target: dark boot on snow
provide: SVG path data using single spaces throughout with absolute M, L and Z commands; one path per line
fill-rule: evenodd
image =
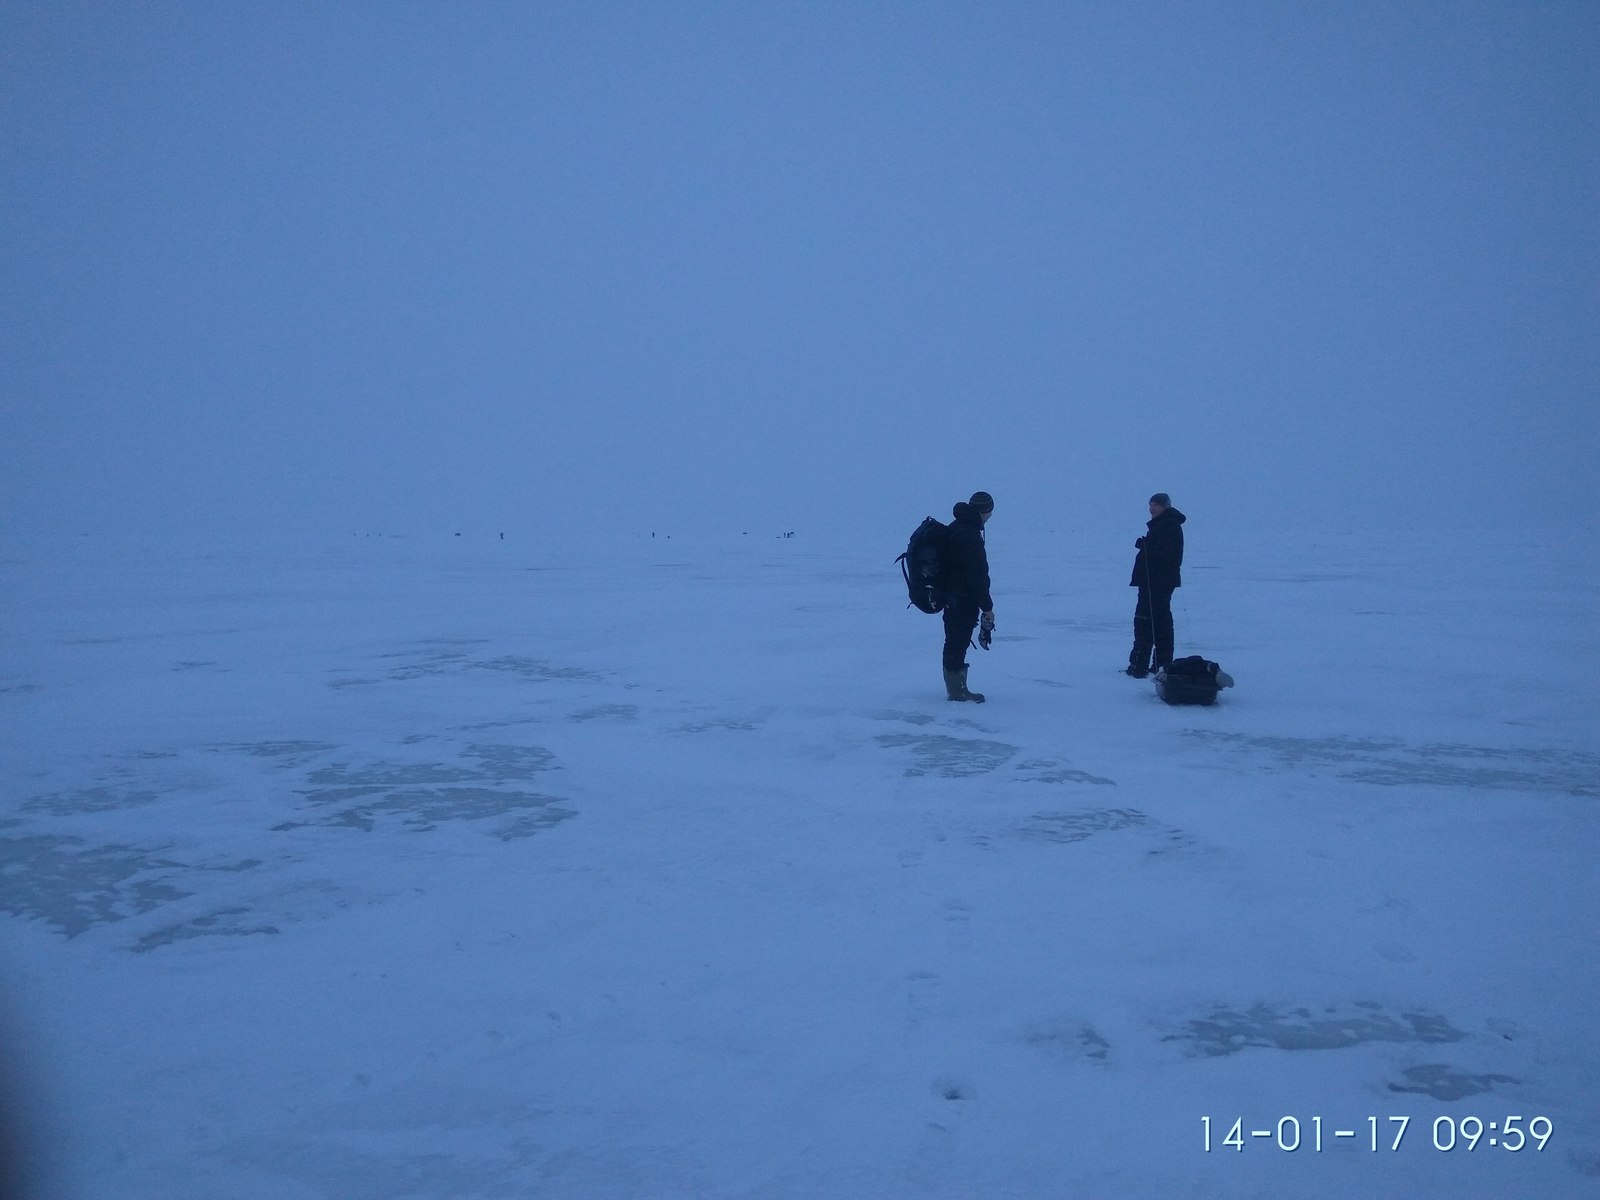
M 948 699 L 952 701 L 968 701 L 982 703 L 986 700 L 983 694 L 970 691 L 967 686 L 968 665 L 963 664 L 958 670 L 944 669 L 944 679 L 946 686 Z

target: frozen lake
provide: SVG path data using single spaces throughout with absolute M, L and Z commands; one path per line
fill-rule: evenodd
M 982 707 L 943 700 L 938 620 L 906 609 L 891 541 L 837 545 L 805 533 L 548 548 L 521 538 L 351 539 L 295 549 L 70 546 L 16 551 L 4 562 L 0 888 L 12 1101 L 51 1200 L 438 1200 L 480 1197 L 910 1200 L 1100 1197 L 1581 1197 L 1600 1191 L 1599 751 L 1593 702 L 1600 581 L 1593 550 L 1550 535 L 1289 534 L 1225 544 L 1195 527 L 1176 605 L 1178 651 L 1218 659 L 1238 682 L 1213 708 L 1169 708 L 1127 676 L 1130 537 L 1011 532 L 997 521 L 990 535 L 998 626 L 993 651 L 968 655 Z

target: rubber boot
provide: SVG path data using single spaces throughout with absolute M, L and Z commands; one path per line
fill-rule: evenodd
M 944 676 L 948 699 L 952 701 L 969 701 L 981 703 L 985 700 L 984 695 L 970 691 L 967 686 L 968 665 L 964 664 L 956 670 L 944 669 Z

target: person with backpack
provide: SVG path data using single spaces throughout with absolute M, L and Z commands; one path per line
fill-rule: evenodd
M 994 500 L 987 492 L 977 491 L 966 501 L 953 505 L 953 520 L 947 528 L 942 588 L 945 599 L 943 614 L 945 635 L 942 655 L 943 675 L 949 701 L 985 702 L 985 695 L 968 690 L 966 653 L 975 627 L 982 623 L 980 639 L 986 648 L 994 626 L 993 602 L 983 528 L 994 512 Z
M 1147 534 L 1135 540 L 1137 552 L 1130 582 L 1138 591 L 1134 621 L 1134 641 L 1126 673 L 1134 678 L 1145 678 L 1172 662 L 1175 636 L 1171 607 L 1172 594 L 1181 584 L 1180 570 L 1183 557 L 1185 515 L 1173 507 L 1167 494 L 1161 491 L 1150 498 Z

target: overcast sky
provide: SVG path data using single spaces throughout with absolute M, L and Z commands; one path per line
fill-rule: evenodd
M 982 486 L 1004 516 L 1051 528 L 1138 522 L 1150 491 L 1164 489 L 1197 520 L 1232 525 L 1545 524 L 1592 513 L 1600 403 L 1600 3 L 1505 2 L 615 3 L 2 2 L 0 65 L 3 124 L 3 520 L 61 533 L 198 528 L 418 532 L 536 527 L 824 529 L 843 518 L 899 528 Z

